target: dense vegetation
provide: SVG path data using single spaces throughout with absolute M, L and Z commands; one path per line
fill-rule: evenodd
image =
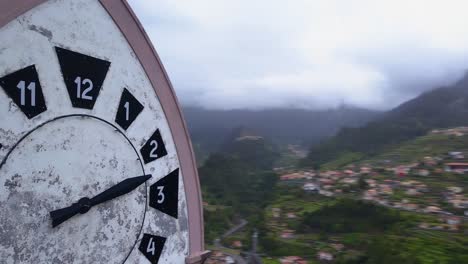
M 468 107 L 468 76 L 464 79 L 450 87 L 435 89 L 405 103 L 383 115 L 378 119 L 358 128 L 344 128 L 335 136 L 330 139 L 325 141 L 317 146 L 312 147 L 308 157 L 304 160 L 303 165 L 316 166 L 324 164 L 341 156 L 353 154 L 359 156 L 365 155 L 370 156 L 375 154 L 395 144 L 421 136 L 427 133 L 430 129 L 467 125 Z
M 367 232 L 372 233 L 385 231 L 389 229 L 396 223 L 400 222 L 402 219 L 398 211 L 386 208 L 362 201 L 358 201 L 349 199 L 343 199 L 332 205 L 326 205 L 316 211 L 304 214 L 304 216 L 300 230 L 305 233 L 313 231 L 334 233 Z
M 226 152 L 211 154 L 199 171 L 204 200 L 210 205 L 205 206 L 205 219 L 207 241 L 209 241 L 220 235 L 232 225 L 234 220 L 243 218 L 248 220 L 252 223 L 259 222 L 262 215 L 257 213 L 271 201 L 274 194 L 274 188 L 279 176 L 272 172 L 271 168 L 278 155 L 273 145 L 262 139 L 252 140 L 236 140 L 234 136 L 232 141 L 226 143 L 224 148 Z
M 270 199 L 274 192 L 272 192 L 277 180 L 277 175 L 271 172 L 265 172 L 254 169 L 237 157 L 228 156 L 220 154 L 216 154 L 211 156 L 200 170 L 202 188 L 206 197 L 205 201 L 211 204 L 218 204 L 230 206 L 239 214 L 244 215 L 248 215 L 254 212 Z

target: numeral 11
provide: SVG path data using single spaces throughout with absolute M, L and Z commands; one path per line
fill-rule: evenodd
M 20 81 L 17 86 L 18 89 L 20 89 L 20 104 L 24 106 L 26 103 L 26 89 L 27 89 L 31 91 L 31 106 L 36 106 L 36 84 L 35 82 L 31 82 L 26 88 L 26 82 L 24 81 Z

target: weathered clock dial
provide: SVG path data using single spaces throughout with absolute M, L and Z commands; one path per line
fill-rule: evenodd
M 196 169 L 187 132 L 171 87 L 157 56 L 142 29 L 125 1 L 88 0 L 12 1 L 0 0 L 0 100 L 0 263 L 199 263 L 203 257 L 203 247 L 201 203 Z

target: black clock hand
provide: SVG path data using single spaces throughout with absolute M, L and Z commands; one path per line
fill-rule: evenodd
M 59 225 L 75 215 L 79 213 L 83 214 L 89 211 L 90 208 L 94 206 L 107 201 L 113 199 L 130 192 L 146 181 L 152 177 L 151 175 L 146 175 L 137 177 L 128 178 L 115 185 L 90 199 L 86 197 L 81 198 L 77 203 L 75 203 L 68 207 L 56 210 L 49 212 L 52 219 L 52 226 L 55 227 Z

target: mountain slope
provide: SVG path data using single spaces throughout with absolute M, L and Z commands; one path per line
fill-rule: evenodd
M 219 149 L 235 128 L 240 127 L 247 127 L 252 130 L 257 134 L 276 143 L 285 144 L 300 144 L 311 145 L 335 134 L 342 127 L 356 127 L 364 124 L 375 118 L 380 112 L 356 108 L 342 107 L 337 109 L 316 111 L 312 110 L 290 109 L 252 110 L 208 110 L 200 108 L 188 107 L 184 107 L 184 113 L 194 145 L 201 147 L 211 152 Z
M 315 165 L 320 165 L 336 158 L 342 155 L 349 155 L 349 153 L 357 153 L 367 155 L 372 155 L 392 145 L 424 135 L 430 130 L 434 128 L 441 128 L 468 125 L 468 75 L 455 84 L 449 87 L 440 88 L 427 92 L 412 100 L 411 100 L 384 114 L 379 118 L 359 128 L 344 128 L 334 137 L 312 148 L 308 157 L 304 160 L 303 164 L 308 166 Z

